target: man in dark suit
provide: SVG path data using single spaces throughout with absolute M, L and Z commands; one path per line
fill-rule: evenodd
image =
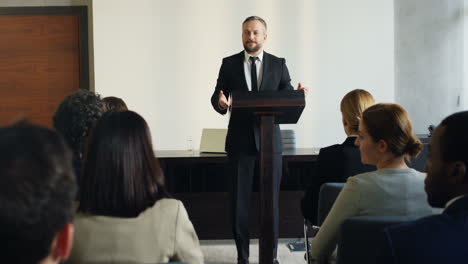
M 266 23 L 261 17 L 253 16 L 246 18 L 242 25 L 242 38 L 244 51 L 223 59 L 214 93 L 211 98 L 212 107 L 220 114 L 226 114 L 230 105 L 229 97 L 233 91 L 249 91 L 253 92 L 266 91 L 292 90 L 289 73 L 284 59 L 274 56 L 263 51 L 263 45 L 267 37 L 266 31 L 267 27 Z M 253 178 L 257 160 L 257 154 L 259 150 L 259 127 L 257 121 L 253 117 L 247 118 L 233 114 L 230 118 L 225 148 L 228 155 L 228 163 L 229 173 L 232 177 L 231 195 L 233 231 L 238 253 L 238 263 L 248 263 L 249 253 L 249 212 Z M 274 213 L 275 239 L 274 255 L 276 257 L 278 232 L 278 200 L 280 179 L 274 179 L 275 189 Z M 281 140 L 279 126 L 276 124 L 275 139 L 275 149 L 281 153 Z M 298 89 L 308 91 L 299 84 Z M 281 159 L 274 161 L 281 164 Z
M 430 140 L 429 151 L 430 155 L 426 165 L 427 177 L 425 181 L 425 189 L 427 193 L 429 204 L 434 207 L 445 208 L 442 214 L 426 217 L 412 222 L 390 227 L 385 230 L 385 242 L 381 263 L 446 263 L 455 264 L 468 262 L 468 176 L 467 172 L 468 160 L 468 111 L 454 114 L 446 118 L 435 130 Z

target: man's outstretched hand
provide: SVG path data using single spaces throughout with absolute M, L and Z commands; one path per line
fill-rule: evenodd
M 306 87 L 302 86 L 302 85 L 299 81 L 298 85 L 297 90 L 302 90 L 304 91 L 304 95 L 307 96 L 308 94 L 309 89 Z
M 219 94 L 219 97 L 218 104 L 222 110 L 226 110 L 230 105 L 230 103 L 227 99 L 222 90 L 221 90 Z

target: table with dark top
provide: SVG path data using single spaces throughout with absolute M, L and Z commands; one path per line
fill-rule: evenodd
M 232 238 L 230 223 L 229 200 L 229 180 L 227 176 L 225 165 L 227 161 L 227 154 L 217 153 L 201 153 L 197 151 L 178 151 L 167 150 L 163 151 L 156 151 L 156 157 L 158 158 L 165 175 L 167 188 L 174 197 L 183 201 L 200 239 L 228 239 Z M 319 148 L 299 148 L 283 150 L 283 173 L 280 196 L 280 237 L 301 237 L 303 219 L 300 209 L 300 200 L 303 195 L 303 191 L 307 183 L 314 175 L 313 168 L 318 154 Z M 254 179 L 254 189 L 251 212 L 251 230 L 252 238 L 258 237 L 259 207 L 258 179 Z

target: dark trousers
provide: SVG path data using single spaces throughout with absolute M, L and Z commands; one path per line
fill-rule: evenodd
M 250 237 L 249 226 L 249 216 L 251 197 L 253 186 L 253 179 L 255 174 L 258 174 L 257 155 L 253 154 L 243 155 L 234 155 L 230 154 L 228 157 L 228 174 L 230 175 L 232 182 L 230 190 L 231 190 L 231 215 L 232 229 L 237 249 L 239 260 L 248 260 L 249 256 L 249 241 Z M 281 178 L 282 166 L 282 158 L 281 157 L 273 162 L 279 163 L 279 175 L 278 179 L 274 179 L 274 200 L 273 213 L 274 217 L 273 221 L 274 229 L 274 250 L 273 254 L 276 259 L 277 253 L 277 242 L 279 234 L 279 217 L 278 202 Z

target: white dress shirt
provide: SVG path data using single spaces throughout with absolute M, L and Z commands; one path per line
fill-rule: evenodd
M 244 57 L 245 55 L 244 64 L 244 69 L 245 77 L 249 91 L 252 91 L 251 78 L 251 62 L 250 57 L 252 56 L 245 51 L 244 52 Z M 257 77 L 257 86 L 259 90 L 262 82 L 263 73 L 262 68 L 263 70 L 263 50 L 257 57 L 256 63 Z

